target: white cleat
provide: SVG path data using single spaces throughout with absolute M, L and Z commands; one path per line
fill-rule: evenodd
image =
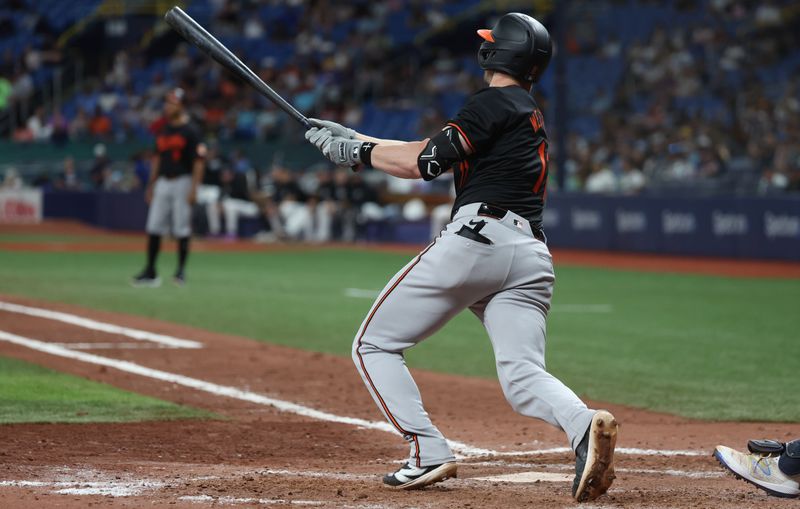
M 771 495 L 786 498 L 793 498 L 800 497 L 800 483 L 798 479 L 787 476 L 780 471 L 778 464 L 779 456 L 767 456 L 758 454 L 742 453 L 731 448 L 720 445 L 715 448 L 713 455 L 721 465 L 731 471 L 735 477 L 757 486 Z
M 428 485 L 448 479 L 457 477 L 457 466 L 455 462 L 448 462 L 443 464 L 424 467 L 418 467 L 412 466 L 408 463 L 404 464 L 400 469 L 391 474 L 387 474 L 383 479 L 384 484 L 393 488 L 405 489 L 406 490 L 418 489 Z

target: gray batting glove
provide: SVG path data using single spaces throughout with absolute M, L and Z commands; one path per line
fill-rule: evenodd
M 309 118 L 308 120 L 312 126 L 320 128 L 328 128 L 334 136 L 341 137 L 348 139 L 354 139 L 356 136 L 356 131 L 352 129 L 331 121 Z
M 323 150 L 323 154 L 332 162 L 338 166 L 347 166 L 352 167 L 361 163 L 361 148 L 364 142 L 356 140 L 352 140 L 341 137 L 333 137 Z
M 305 138 L 319 149 L 327 157 L 324 151 L 326 145 L 329 144 L 333 136 L 332 135 L 330 130 L 326 128 L 322 128 L 312 127 L 306 131 Z

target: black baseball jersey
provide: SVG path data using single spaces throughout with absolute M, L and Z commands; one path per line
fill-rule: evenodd
M 180 125 L 166 124 L 157 135 L 156 142 L 156 147 L 159 157 L 159 175 L 171 178 L 187 174 L 191 174 L 194 161 L 200 155 L 199 140 L 198 135 L 192 127 L 185 123 Z
M 548 143 L 542 115 L 531 95 L 519 86 L 485 88 L 471 96 L 456 116 L 447 125 L 458 130 L 473 153 L 454 165 L 456 196 L 454 212 L 462 205 L 483 202 L 512 211 L 529 220 L 536 229 L 541 227 L 547 177 L 548 155 Z

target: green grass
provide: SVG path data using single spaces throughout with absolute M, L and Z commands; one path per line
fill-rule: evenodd
M 203 411 L 124 391 L 108 385 L 57 372 L 18 360 L 0 357 L 0 424 L 19 423 L 42 423 L 123 422 L 196 418 L 209 418 L 213 415 Z
M 798 383 L 800 282 L 796 280 L 746 279 L 564 267 L 558 267 L 554 310 L 548 322 L 548 369 L 582 396 L 703 419 L 800 421 L 800 394 L 795 389 Z M 271 253 L 195 253 L 190 260 L 187 288 L 166 286 L 156 290 L 137 290 L 128 286 L 127 279 L 141 268 L 144 254 L 110 253 L 0 253 L 0 292 L 158 318 L 299 348 L 349 355 L 352 338 L 371 304 L 371 300 L 344 297 L 344 288 L 380 289 L 394 272 L 412 257 L 408 255 L 339 250 L 319 252 Z M 481 377 L 495 377 L 491 346 L 479 321 L 465 312 L 433 337 L 407 354 L 410 366 Z M 560 312 L 558 307 L 570 304 L 610 304 L 609 313 Z M 161 275 L 170 275 L 175 262 L 172 253 L 162 254 Z
M 114 235 L 84 235 L 68 234 L 46 233 L 0 233 L 0 244 L 7 243 L 104 243 L 129 241 L 130 238 Z

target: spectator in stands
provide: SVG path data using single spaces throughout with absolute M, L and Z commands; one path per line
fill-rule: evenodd
M 234 239 L 238 237 L 238 221 L 240 217 L 256 218 L 260 213 L 259 206 L 252 201 L 247 179 L 245 173 L 235 172 L 229 168 L 222 168 L 220 175 L 220 195 L 218 203 L 207 205 L 209 233 L 217 236 L 220 232 L 220 223 L 219 218 L 221 213 L 225 220 L 225 231 L 227 238 Z
M 53 125 L 47 120 L 43 106 L 38 106 L 33 115 L 27 120 L 27 128 L 30 133 L 30 137 L 32 141 L 40 142 L 49 140 L 53 132 Z
M 618 189 L 618 183 L 615 175 L 608 164 L 604 162 L 594 162 L 591 174 L 586 178 L 585 189 L 588 193 L 610 194 L 615 193 Z
M 83 108 L 79 108 L 74 118 L 69 123 L 69 135 L 72 140 L 81 140 L 86 138 L 89 133 L 89 120 L 88 116 Z
M 33 79 L 30 73 L 19 68 L 14 77 L 11 97 L 13 101 L 26 101 L 33 95 L 34 87 Z
M 301 189 L 292 173 L 286 168 L 276 163 L 271 172 L 271 185 L 268 189 L 269 202 L 265 208 L 268 220 L 278 238 L 289 240 L 299 240 L 310 239 L 312 226 L 311 215 L 306 204 L 307 196 Z
M 621 4 L 615 0 L 597 0 L 589 13 L 579 1 L 566 6 L 569 37 L 565 52 L 581 57 L 581 65 L 600 64 L 608 69 L 608 79 L 585 91 L 591 102 L 579 115 L 587 117 L 589 128 L 569 125 L 565 190 L 577 190 L 598 184 L 595 151 L 636 145 L 641 157 L 632 163 L 638 171 L 627 172 L 620 161 L 609 160 L 609 168 L 618 178 L 622 192 L 635 192 L 622 181 L 646 175 L 648 187 L 684 185 L 694 189 L 699 182 L 719 188 L 732 178 L 742 179 L 743 191 L 754 191 L 761 174 L 769 169 L 759 189 L 778 187 L 788 178 L 787 191 L 796 187 L 795 164 L 781 164 L 782 153 L 797 149 L 799 108 L 797 71 L 798 17 L 788 15 L 789 0 L 762 2 L 681 2 L 670 4 L 639 0 L 627 4 L 631 9 L 647 3 L 675 11 L 690 22 L 656 26 L 637 43 L 622 30 L 619 37 L 600 38 L 595 17 L 612 16 Z M 410 10 L 409 35 L 428 29 L 445 19 L 444 10 L 402 0 L 391 5 L 341 4 L 332 19 L 324 2 L 291 2 L 278 6 L 214 0 L 210 31 L 236 40 L 267 83 L 274 84 L 303 110 L 352 125 L 375 121 L 383 107 L 403 107 L 404 98 L 423 95 L 433 107 L 420 114 L 420 133 L 430 135 L 429 125 L 440 125 L 455 105 L 447 104 L 473 88 L 480 76 L 464 68 L 456 46 L 452 55 L 427 55 L 424 47 L 415 47 L 413 58 L 383 59 L 385 45 L 398 43 L 385 29 L 400 9 Z M 73 99 L 78 112 L 69 118 L 71 138 L 128 138 L 147 134 L 138 126 L 149 126 L 159 116 L 159 102 L 170 86 L 182 82 L 193 83 L 209 135 L 221 139 L 273 139 L 293 127 L 284 114 L 230 78 L 217 64 L 203 57 L 193 57 L 184 43 L 165 61 L 148 62 L 135 48 L 115 54 L 109 73 L 92 82 Z M 33 69 L 44 69 L 57 59 L 46 36 L 43 44 L 15 54 L 7 49 L 0 60 L 0 77 L 0 103 L 24 104 L 34 93 Z M 266 38 L 271 43 L 291 45 L 297 58 L 261 57 L 257 42 Z M 385 125 L 405 129 L 414 123 L 389 122 Z M 681 154 L 667 152 L 670 144 L 682 145 Z M 98 104 L 103 106 L 104 115 L 90 119 Z M 36 20 L 38 33 L 52 32 Z M 29 140 L 30 132 L 21 131 L 16 139 Z M 749 140 L 758 140 L 761 147 L 753 152 Z M 584 94 L 575 84 L 570 96 Z M 340 32 L 343 23 L 353 23 L 353 28 Z
M 645 187 L 646 183 L 646 179 L 642 171 L 635 167 L 632 161 L 628 158 L 623 158 L 621 162 L 622 174 L 619 180 L 619 189 L 622 194 L 630 195 L 639 194 Z
M 351 173 L 349 177 L 348 188 L 348 200 L 351 206 L 356 211 L 355 218 L 355 238 L 362 238 L 364 226 L 369 222 L 383 219 L 383 209 L 376 189 L 366 183 L 361 173 Z
M 317 179 L 314 200 L 315 206 L 313 216 L 315 223 L 314 233 L 312 240 L 316 242 L 325 242 L 330 241 L 333 237 L 333 233 L 334 221 L 338 214 L 340 197 L 338 188 L 334 183 L 332 170 L 325 169 L 316 173 Z M 342 194 L 346 194 L 346 190 L 342 190 Z
M 352 193 L 350 187 L 350 181 L 349 170 L 342 168 L 337 168 L 334 177 L 334 185 L 338 202 L 337 206 L 338 212 L 337 216 L 339 227 L 339 238 L 346 242 L 351 242 L 355 240 L 357 231 L 357 221 L 358 209 L 352 202 Z
M 50 121 L 50 125 L 52 130 L 50 140 L 57 145 L 63 145 L 69 141 L 69 126 L 67 121 L 61 112 L 57 110 L 53 114 Z
M 15 168 L 7 168 L 5 172 L 4 178 L 1 185 L 0 184 L 0 189 L 8 189 L 13 190 L 22 189 L 24 185 L 23 181 L 18 172 Z
M 79 190 L 81 186 L 77 175 L 75 161 L 71 156 L 67 156 L 63 162 L 62 172 L 57 177 L 54 184 L 54 188 L 61 190 Z
M 111 120 L 103 111 L 99 103 L 95 108 L 94 113 L 88 124 L 88 133 L 97 138 L 106 138 L 111 134 L 112 126 Z
M 35 72 L 42 68 L 43 64 L 56 64 L 60 62 L 61 58 L 60 52 L 52 49 L 45 50 L 37 49 L 30 45 L 28 45 L 23 52 L 23 61 L 27 70 L 31 72 Z
M 111 173 L 111 163 L 109 159 L 106 155 L 106 147 L 102 144 L 97 144 L 94 148 L 94 155 L 95 157 L 90 168 L 89 175 L 92 187 L 97 190 L 102 190 L 106 188 L 106 184 Z

